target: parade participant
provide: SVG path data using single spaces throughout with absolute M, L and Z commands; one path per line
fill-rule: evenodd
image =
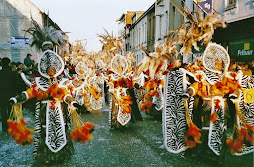
M 74 150 L 73 145 L 68 136 L 70 135 L 71 129 L 71 123 L 70 125 L 71 118 L 69 113 L 67 107 L 75 108 L 74 105 L 78 106 L 73 99 L 66 89 L 59 84 L 60 81 L 56 77 L 62 73 L 64 67 L 64 63 L 61 58 L 55 53 L 50 50 L 47 50 L 40 56 L 38 64 L 38 69 L 40 73 L 43 77 L 37 77 L 35 81 L 31 85 L 29 89 L 16 97 L 10 99 L 15 103 L 20 103 L 32 98 L 37 98 L 35 113 L 35 121 L 34 144 L 34 156 L 35 160 L 36 160 L 48 163 L 51 162 L 59 162 L 69 158 L 73 154 Z M 46 41 L 43 45 L 47 48 L 52 47 L 52 43 Z
M 123 41 L 111 35 L 105 30 L 105 34 L 98 35 L 101 39 L 102 45 L 103 43 L 101 54 L 100 52 L 99 56 L 102 60 L 96 59 L 95 62 L 96 66 L 99 66 L 104 73 L 98 75 L 101 75 L 109 85 L 110 98 L 109 111 L 109 127 L 121 127 L 126 125 L 132 120 L 142 120 L 139 109 L 134 93 L 133 86 L 134 88 L 133 73 L 134 67 L 132 66 L 135 61 L 134 53 L 130 52 L 126 53 L 124 56 L 117 54 L 121 49 L 123 52 Z M 100 83 L 103 89 L 103 82 L 100 82 Z
M 228 90 L 226 84 L 230 84 L 229 83 L 225 75 L 228 68 L 229 62 L 230 60 L 228 55 L 224 48 L 218 45 L 214 44 L 209 44 L 204 53 L 203 58 L 203 64 L 205 67 L 205 72 L 201 71 L 194 72 L 195 78 L 195 82 L 190 85 L 189 92 L 190 95 L 199 98 L 199 102 L 197 106 L 193 110 L 193 121 L 201 131 L 202 135 L 200 139 L 202 148 L 208 151 L 207 142 L 209 147 L 216 155 L 220 155 L 222 151 L 223 145 L 224 128 L 218 128 L 220 127 L 224 127 L 225 103 L 224 95 L 234 93 Z M 237 86 L 237 82 L 236 87 L 231 89 L 234 90 L 241 88 Z
M 251 75 L 251 71 L 247 68 L 246 63 L 244 66 L 243 64 L 243 69 L 238 72 L 237 78 L 242 89 L 239 90 L 239 98 L 237 98 L 231 101 L 235 104 L 236 113 L 235 122 L 232 134 L 226 141 L 231 151 L 235 155 L 239 156 L 254 152 L 254 121 L 253 117 L 254 109 L 254 86 L 253 75 Z M 236 78 L 235 74 L 232 78 L 232 79 Z
M 65 79 L 62 81 L 63 83 L 76 101 L 82 107 L 81 111 L 83 112 L 92 111 L 93 109 L 91 105 L 90 98 L 88 81 L 88 77 L 85 75 L 88 74 L 88 70 L 89 71 L 85 63 L 81 62 L 80 62 L 76 65 L 75 69 L 76 75 L 73 76 L 72 79 Z
M 5 132 L 7 132 L 8 127 L 7 122 L 8 116 L 9 118 L 10 110 L 9 101 L 10 97 L 15 96 L 17 93 L 18 87 L 17 83 L 18 79 L 16 72 L 12 71 L 10 67 L 10 59 L 6 57 L 2 59 L 2 70 L 0 70 L 0 92 L 0 104 L 1 110 L 2 126 L 2 130 Z
M 35 45 L 37 49 L 43 52 L 38 59 L 38 72 L 40 73 L 40 77 L 36 77 L 34 82 L 32 82 L 30 88 L 19 95 L 10 99 L 10 103 L 13 104 L 12 112 L 9 121 L 8 119 L 9 127 L 8 132 L 18 144 L 23 146 L 34 143 L 34 160 L 46 163 L 60 163 L 69 158 L 73 154 L 74 150 L 71 140 L 84 143 L 88 140 L 92 139 L 90 132 L 93 128 L 93 124 L 89 123 L 88 124 L 84 123 L 76 111 L 77 108 L 80 108 L 71 95 L 64 86 L 60 84 L 61 79 L 57 78 L 64 71 L 64 63 L 62 59 L 59 55 L 52 51 L 55 46 L 60 47 L 65 44 L 62 32 L 51 27 L 41 27 L 37 22 L 32 19 L 33 27 L 29 28 L 26 32 L 29 33 L 33 36 L 31 46 Z M 31 135 L 32 130 L 26 128 L 27 124 L 23 119 L 21 102 L 22 103 L 31 98 L 36 98 L 35 117 L 35 121 L 34 140 Z M 38 38 L 39 35 L 42 38 Z
M 109 84 L 110 88 L 109 90 L 111 93 L 110 110 L 109 115 L 110 127 L 119 127 L 127 125 L 131 119 L 131 103 L 132 105 L 131 97 L 127 94 L 127 90 L 130 84 L 132 85 L 134 83 L 130 83 L 131 80 L 128 79 L 126 75 L 127 75 L 127 71 L 128 65 L 127 61 L 123 56 L 116 54 L 111 61 L 111 66 L 112 74 L 110 74 L 109 81 L 108 85 Z
M 226 142 L 233 154 L 237 155 L 242 155 L 253 151 L 253 144 L 252 140 L 254 139 L 253 129 L 253 118 L 248 115 L 253 112 L 252 105 L 244 104 L 245 103 L 251 103 L 251 101 L 246 102 L 246 98 L 243 98 L 244 84 L 246 81 L 242 82 L 243 79 L 241 71 L 237 73 L 231 71 L 227 71 L 230 59 L 225 49 L 217 44 L 209 44 L 204 53 L 203 61 L 206 71 L 197 73 L 195 75 L 196 82 L 190 86 L 192 96 L 198 95 L 203 101 L 197 111 L 202 113 L 200 120 L 203 126 L 200 127 L 202 136 L 199 140 L 203 142 L 200 147 L 200 155 L 208 155 L 212 158 L 212 154 L 209 154 L 208 147 L 218 156 L 222 157 L 225 152 L 225 144 Z M 234 127 L 232 135 L 225 142 L 226 128 L 227 126 L 225 117 L 226 113 L 231 114 L 228 110 L 234 110 L 228 101 L 231 100 L 235 105 L 235 113 L 233 113 L 237 118 L 234 122 Z M 246 131 L 249 134 L 242 134 Z M 203 150 L 207 150 L 205 154 Z M 193 117 L 195 114 L 193 111 Z
M 175 69 L 170 71 L 164 78 L 165 84 L 165 97 L 163 108 L 162 122 L 163 128 L 163 137 L 164 141 L 163 141 L 165 148 L 169 151 L 173 153 L 179 153 L 186 150 L 188 147 L 185 142 L 185 135 L 189 124 L 194 125 L 189 121 L 187 122 L 186 118 L 186 114 L 185 103 L 189 103 L 188 104 L 190 112 L 193 107 L 194 99 L 192 96 L 188 101 L 184 94 L 188 87 L 190 83 L 189 82 L 194 76 L 192 73 L 187 71 L 182 68 L 173 68 Z M 197 138 L 197 143 L 200 140 Z M 189 117 L 193 118 L 192 115 Z M 196 126 L 191 126 L 194 127 Z

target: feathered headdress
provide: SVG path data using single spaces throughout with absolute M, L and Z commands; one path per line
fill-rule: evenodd
M 53 47 L 58 46 L 62 47 L 65 43 L 64 36 L 60 30 L 56 30 L 55 28 L 51 26 L 47 27 L 47 26 L 42 27 L 32 18 L 31 17 L 31 21 L 33 25 L 32 27 L 27 29 L 25 35 L 28 33 L 32 35 L 31 44 L 29 45 L 37 47 L 36 48 L 36 49 L 41 50 L 43 49 L 43 43 L 44 45 L 47 41 L 49 45 L 50 43 Z
M 122 40 L 118 38 L 114 37 L 113 32 L 111 36 L 108 32 L 109 31 L 103 30 L 106 32 L 103 34 L 98 34 L 98 37 L 101 38 L 100 41 L 103 45 L 102 47 L 102 51 L 108 54 L 112 54 L 114 55 L 118 53 L 118 51 L 123 49 L 124 48 L 124 44 Z
M 192 47 L 193 45 L 194 49 L 199 51 L 198 42 L 200 42 L 202 46 L 203 45 L 207 46 L 211 41 L 214 31 L 217 27 L 221 27 L 225 28 L 226 26 L 224 19 L 222 19 L 220 15 L 216 13 L 209 13 L 204 19 L 202 15 L 202 14 L 196 11 L 193 12 L 196 14 L 196 17 L 194 16 L 189 8 L 185 3 L 183 0 L 186 10 L 185 9 L 181 9 L 170 0 L 170 1 L 174 6 L 180 13 L 183 16 L 189 21 L 185 23 L 176 31 L 178 31 L 177 36 L 177 44 L 183 45 L 183 46 L 180 51 L 180 53 L 184 53 L 186 56 L 188 53 L 192 53 Z

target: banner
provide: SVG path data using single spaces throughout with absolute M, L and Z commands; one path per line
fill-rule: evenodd
M 212 6 L 213 8 L 212 4 L 212 0 L 192 0 L 202 9 L 203 9 L 204 12 L 207 13 L 207 14 L 212 12 Z

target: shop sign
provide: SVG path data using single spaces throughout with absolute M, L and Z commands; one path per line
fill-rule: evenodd
M 29 38 L 11 37 L 11 46 L 14 47 L 25 47 L 29 46 Z
M 229 42 L 229 53 L 230 57 L 231 57 L 237 60 L 238 61 L 252 61 L 254 58 L 254 39 L 249 39 L 251 40 L 247 40 L 233 41 Z
M 238 50 L 238 56 L 245 56 L 252 55 L 253 54 L 253 50 L 250 50 L 250 43 L 248 42 L 246 43 L 244 43 L 244 49 L 240 50 Z

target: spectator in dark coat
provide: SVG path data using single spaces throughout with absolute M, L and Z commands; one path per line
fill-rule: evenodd
M 21 76 L 22 72 L 22 69 L 21 68 L 17 68 L 18 79 L 17 84 L 17 93 L 20 94 L 24 91 L 27 90 L 27 87 L 24 81 Z
M 31 65 L 33 65 L 33 61 L 31 59 L 32 55 L 28 53 L 25 59 L 24 60 L 24 64 L 28 67 Z
M 7 132 L 8 128 L 7 121 L 9 117 L 10 111 L 9 99 L 17 94 L 17 74 L 16 72 L 11 70 L 10 63 L 10 59 L 8 58 L 3 58 L 2 61 L 2 70 L 0 70 L 0 103 L 2 122 L 2 130 L 5 132 Z

